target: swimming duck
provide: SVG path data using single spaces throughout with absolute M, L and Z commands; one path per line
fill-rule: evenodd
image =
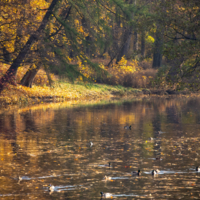
M 18 178 L 18 183 L 20 183 L 23 179 L 20 175 Z
M 129 126 L 124 126 L 124 129 L 128 130 L 129 128 L 131 131 L 131 125 Z
M 102 166 L 107 167 L 111 168 L 109 167 L 111 167 L 111 163 L 109 161 L 109 163 Z
M 200 172 L 200 167 L 198 165 L 196 168 L 197 169 L 195 170 Z
M 110 162 L 106 165 L 104 166 L 108 167 L 111 167 L 111 163 Z
M 90 148 L 91 147 L 94 145 L 93 142 L 90 141 L 89 144 Z
M 157 168 L 156 170 L 152 170 L 152 175 L 156 175 L 160 172 Z
M 155 139 L 153 137 L 149 137 L 151 138 L 149 138 L 147 139 L 151 141 Z
M 53 192 L 55 191 L 55 186 L 54 186 L 50 184 L 49 183 L 48 190 L 48 191 L 52 193 Z
M 104 180 L 111 180 L 112 178 L 108 176 L 104 176 Z
M 20 175 L 19 177 L 15 178 L 9 177 L 12 178 L 10 179 L 17 180 L 19 184 L 23 179 Z
M 158 133 L 158 135 L 165 133 L 166 132 L 160 131 L 156 132 Z
M 138 176 L 141 175 L 140 170 L 140 168 L 137 172 L 135 171 L 134 171 L 130 173 L 134 176 Z
M 112 198 L 114 196 L 110 193 L 106 193 L 100 192 L 101 196 L 101 197 L 108 198 Z
M 161 157 L 156 157 L 155 160 L 162 160 Z

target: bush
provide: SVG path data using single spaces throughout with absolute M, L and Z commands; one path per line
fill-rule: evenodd
M 154 80 L 156 76 L 157 70 L 153 69 L 146 69 L 148 70 L 144 70 L 138 71 L 132 74 L 127 74 L 124 78 L 124 83 L 123 85 L 127 87 L 142 88 L 147 88 L 152 86 L 152 80 Z
M 151 69 L 152 67 L 152 63 L 146 60 L 144 60 L 139 63 L 139 67 L 140 67 L 145 70 L 147 69 Z
M 157 70 L 151 68 L 151 62 L 149 61 L 145 61 L 139 62 L 135 60 L 129 61 L 122 57 L 122 58 L 118 64 L 113 64 L 111 68 L 110 66 L 109 68 L 105 66 L 109 61 L 110 60 L 105 60 L 99 59 L 93 60 L 93 62 L 97 62 L 99 63 L 101 68 L 107 71 L 109 75 L 108 76 L 104 75 L 98 76 L 96 72 L 90 68 L 86 66 L 82 66 L 82 63 L 79 63 L 79 68 L 80 72 L 84 74 L 86 77 L 91 78 L 95 82 L 99 83 L 103 83 L 111 85 L 121 85 L 127 87 L 133 87 L 138 88 L 142 87 L 144 88 L 153 86 L 151 84 L 151 80 L 155 78 L 156 76 Z M 112 62 L 115 63 L 115 61 Z

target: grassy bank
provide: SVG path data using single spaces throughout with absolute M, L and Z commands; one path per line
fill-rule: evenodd
M 90 83 L 86 84 L 80 83 L 72 84 L 64 82 L 55 82 L 52 87 L 46 86 L 33 86 L 33 88 L 30 88 L 19 85 L 16 86 L 10 85 L 2 91 L 0 98 L 0 105 L 4 105 L 25 104 L 30 105 L 38 103 L 51 102 L 56 102 L 74 100 L 94 100 L 108 99 L 114 97 L 121 97 L 141 95 L 142 91 L 138 89 L 132 88 L 127 88 L 120 86 L 113 86 L 101 84 Z
M 17 86 L 7 85 L 1 93 L 0 98 L 0 106 L 9 105 L 30 105 L 49 102 L 80 101 L 80 102 L 93 101 L 108 100 L 112 98 L 129 98 L 139 96 L 141 97 L 145 95 L 165 95 L 165 96 L 177 94 L 185 95 L 189 95 L 191 91 L 185 90 L 179 92 L 169 88 L 165 82 L 155 84 L 155 79 L 157 70 L 151 68 L 150 62 L 144 61 L 140 62 L 134 61 L 127 61 L 123 58 L 118 64 L 110 68 L 106 68 L 104 64 L 105 60 L 95 60 L 96 62 L 101 63 L 100 66 L 109 73 L 109 76 L 102 75 L 98 80 L 97 74 L 86 66 L 86 68 L 80 64 L 80 72 L 95 82 L 93 83 L 85 83 L 77 77 L 76 84 L 73 84 L 66 82 L 66 78 L 55 76 L 54 74 L 50 74 L 51 78 L 54 82 L 50 88 L 49 84 L 49 80 L 44 70 L 40 68 L 35 78 L 33 84 L 33 88 L 24 87 L 19 84 L 22 78 L 30 66 L 24 66 L 19 68 L 17 73 L 16 80 L 18 84 Z M 0 77 L 5 74 L 10 65 L 0 63 Z M 97 81 L 105 84 L 96 84 Z

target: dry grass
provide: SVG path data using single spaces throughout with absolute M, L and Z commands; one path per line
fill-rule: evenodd
M 153 85 L 151 85 L 151 81 L 153 81 L 156 76 L 157 70 L 153 69 L 146 69 L 148 70 L 144 70 L 138 71 L 132 74 L 128 74 L 124 77 L 124 81 L 123 86 L 127 87 L 142 88 L 149 88 Z
M 152 68 L 152 64 L 151 61 L 144 60 L 140 62 L 139 61 L 139 66 L 144 70 L 151 69 Z

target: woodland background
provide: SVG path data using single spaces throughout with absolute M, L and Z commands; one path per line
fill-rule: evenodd
M 199 55 L 200 51 L 200 1 L 198 0 L 123 0 L 80 0 L 2 0 L 0 3 L 0 73 L 1 77 L 0 82 L 0 91 L 7 90 L 9 84 L 15 85 L 17 83 L 27 87 L 32 87 L 32 85 L 48 85 L 52 86 L 54 81 L 62 80 L 66 81 L 79 82 L 83 81 L 138 88 L 159 88 L 175 90 L 181 90 L 187 88 L 197 91 L 199 88 L 199 78 L 200 60 Z

